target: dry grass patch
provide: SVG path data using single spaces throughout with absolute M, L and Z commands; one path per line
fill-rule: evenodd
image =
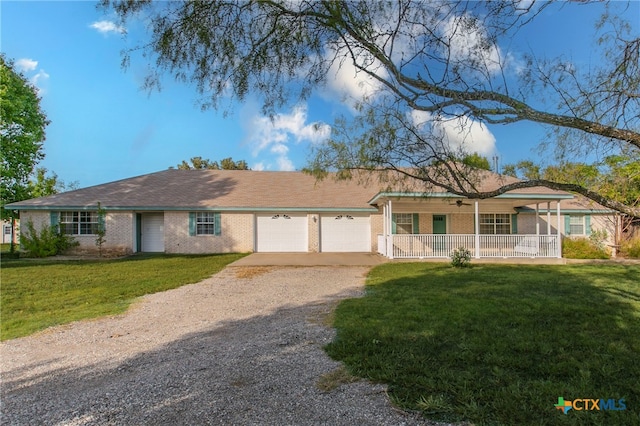
M 236 278 L 243 279 L 248 279 L 265 274 L 273 270 L 273 267 L 265 266 L 258 266 L 254 267 L 235 267 L 235 274 Z
M 355 376 L 348 372 L 348 370 L 342 365 L 335 369 L 325 374 L 320 377 L 317 383 L 317 388 L 323 392 L 329 392 L 335 389 L 344 384 L 354 383 L 360 380 L 360 378 Z

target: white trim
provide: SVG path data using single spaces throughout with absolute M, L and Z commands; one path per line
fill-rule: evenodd
M 474 207 L 475 235 L 474 239 L 475 249 L 475 257 L 476 259 L 480 258 L 480 249 L 479 251 L 480 243 L 480 236 L 479 207 L 479 203 L 476 199 Z
M 558 201 L 556 206 L 557 222 L 557 238 L 559 246 L 558 251 L 557 258 L 562 258 L 561 237 L 561 213 L 560 202 Z

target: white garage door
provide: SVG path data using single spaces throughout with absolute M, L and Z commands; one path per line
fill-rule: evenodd
M 306 214 L 275 213 L 267 215 L 257 215 L 257 233 L 256 251 L 261 252 L 308 252 L 308 223 Z
M 155 213 L 151 214 L 142 214 L 141 248 L 143 252 L 164 252 L 164 215 L 161 213 L 158 214 Z
M 371 228 L 369 215 L 338 214 L 321 216 L 321 245 L 320 250 L 323 252 L 371 252 Z

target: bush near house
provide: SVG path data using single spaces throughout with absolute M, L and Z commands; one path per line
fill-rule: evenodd
M 627 241 L 622 242 L 620 249 L 621 254 L 626 257 L 633 258 L 640 258 L 640 236 L 635 238 Z
M 585 238 L 578 238 L 567 237 L 562 240 L 562 255 L 564 258 L 575 259 L 610 259 L 610 254 L 606 248 L 600 246 L 591 239 Z
M 70 236 L 59 231 L 57 227 L 43 226 L 39 233 L 35 228 L 33 222 L 30 221 L 26 223 L 26 231 L 21 234 L 21 247 L 25 252 L 27 257 L 35 257 L 39 258 L 58 255 L 71 248 L 78 246 L 80 244 Z

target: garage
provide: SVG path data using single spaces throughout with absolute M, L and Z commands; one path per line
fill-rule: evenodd
M 320 226 L 320 250 L 323 252 L 371 252 L 371 228 L 369 215 L 345 214 L 322 215 Z
M 256 252 L 308 252 L 308 219 L 306 214 L 276 213 L 265 215 L 256 215 Z

